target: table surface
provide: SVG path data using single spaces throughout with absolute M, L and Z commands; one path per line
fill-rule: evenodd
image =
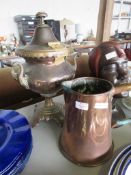
M 69 161 L 64 157 L 60 151 L 58 146 L 59 136 L 61 132 L 61 130 L 57 125 L 55 122 L 51 121 L 45 122 L 46 121 L 41 121 L 36 127 L 32 128 L 33 142 L 33 148 L 31 156 L 24 170 L 21 174 L 24 175 L 107 175 L 111 164 L 117 152 L 121 150 L 122 148 L 128 144 L 131 144 L 131 125 L 127 125 L 116 129 L 112 129 L 112 133 L 114 146 L 114 153 L 112 158 L 107 162 L 100 166 L 94 167 L 81 167 L 74 164 Z M 38 110 L 43 106 L 43 102 L 40 102 L 40 103 L 26 107 L 16 110 L 27 117 L 30 122 L 33 116 L 34 116 L 36 111 L 40 111 Z M 65 102 L 64 101 L 63 96 L 59 96 L 54 98 L 54 101 L 61 103 Z

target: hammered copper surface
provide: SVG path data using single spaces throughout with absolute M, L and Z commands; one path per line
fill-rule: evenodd
M 75 70 L 71 64 L 65 61 L 58 65 L 53 64 L 49 66 L 44 64 L 40 64 L 26 63 L 24 66 L 24 74 L 25 74 L 29 77 L 28 80 L 29 87 L 31 90 L 40 94 L 47 97 L 51 97 L 54 96 L 62 89 L 61 84 L 62 81 L 71 79 L 74 77 L 75 71 Z

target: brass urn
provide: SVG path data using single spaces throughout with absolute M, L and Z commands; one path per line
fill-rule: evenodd
M 52 31 L 51 27 L 49 27 L 46 23 L 45 25 L 44 19 L 47 15 L 47 14 L 43 12 L 39 12 L 36 14 L 36 18 L 38 22 L 37 26 L 35 30 L 34 35 L 31 42 L 25 46 L 18 47 L 16 50 L 16 55 L 22 57 L 27 61 L 23 64 L 15 63 L 12 69 L 12 73 L 13 77 L 19 81 L 21 85 L 25 87 L 27 89 L 29 89 L 40 94 L 45 97 L 45 103 L 42 114 L 39 119 L 43 119 L 47 120 L 52 119 L 57 120 L 58 122 L 61 111 L 61 107 L 55 103 L 53 102 L 52 97 L 54 97 L 61 89 L 61 82 L 67 80 L 71 79 L 75 76 L 76 64 L 75 57 L 75 53 L 72 53 L 72 57 L 73 63 L 70 63 L 68 58 L 71 56 L 69 53 L 68 49 L 65 47 L 64 43 L 59 42 Z

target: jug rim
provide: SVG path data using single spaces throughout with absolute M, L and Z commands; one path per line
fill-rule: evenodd
M 63 89 L 67 91 L 74 92 L 72 93 L 78 94 L 84 96 L 96 96 L 100 95 L 109 94 L 109 92 L 112 92 L 114 88 L 114 84 L 113 86 L 112 82 L 109 81 L 101 78 L 93 77 L 78 77 L 80 78 L 76 78 L 72 80 L 63 81 L 62 84 Z M 110 87 L 109 90 L 106 91 L 102 93 L 88 94 L 78 92 L 72 89 L 71 84 L 74 80 L 74 82 L 79 80 L 96 80 L 100 81 L 98 80 L 108 83 Z M 64 85 L 68 83 L 70 83 L 70 87 L 66 86 L 67 85 Z

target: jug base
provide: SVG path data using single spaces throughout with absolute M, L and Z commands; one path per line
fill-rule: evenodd
M 73 163 L 77 164 L 79 166 L 89 167 L 87 166 L 92 167 L 98 166 L 105 163 L 112 158 L 113 154 L 114 146 L 113 142 L 112 145 L 108 151 L 109 152 L 107 152 L 103 155 L 91 161 L 87 161 L 81 162 L 74 160 L 74 158 L 69 155 L 64 149 L 59 139 L 59 148 L 61 152 L 64 156 L 66 158 Z

